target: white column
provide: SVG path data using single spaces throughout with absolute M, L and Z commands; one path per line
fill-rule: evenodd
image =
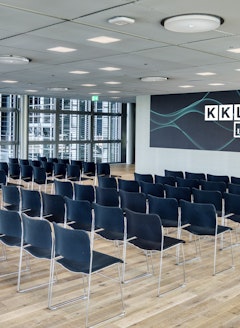
M 23 159 L 27 159 L 28 157 L 28 96 L 26 95 L 22 95 L 24 96 L 20 96 L 20 108 L 19 127 L 19 157 Z
M 126 130 L 126 164 L 133 164 L 135 160 L 135 146 L 134 148 L 135 142 L 135 105 L 131 103 L 128 103 L 127 106 L 127 111 Z

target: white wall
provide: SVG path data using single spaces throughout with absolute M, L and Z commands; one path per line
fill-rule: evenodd
M 219 175 L 227 175 L 240 177 L 240 152 L 207 151 L 197 150 L 174 149 L 160 148 L 150 148 L 150 96 L 138 96 L 136 100 L 136 139 L 135 170 L 139 173 L 149 173 L 163 175 L 164 173 L 164 169 L 173 170 L 179 170 L 184 171 L 209 173 Z

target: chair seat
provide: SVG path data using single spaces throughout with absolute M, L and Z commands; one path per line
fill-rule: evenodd
M 51 259 L 51 251 L 50 249 L 42 248 L 33 246 L 29 245 L 31 246 L 27 246 L 26 245 L 25 250 L 35 257 L 39 258 L 50 259 Z
M 240 215 L 234 214 L 231 215 L 227 217 L 227 218 L 235 222 L 240 223 Z
M 0 239 L 5 245 L 10 246 L 19 246 L 20 248 L 21 242 L 21 238 L 17 237 L 9 236 L 2 235 L 4 236 L 0 236 Z
M 19 211 L 19 205 L 13 204 L 9 204 L 11 205 L 4 205 L 3 208 L 7 210 L 14 211 Z
M 143 239 L 139 238 L 138 238 L 130 240 L 130 243 L 135 245 L 136 246 L 146 250 L 156 250 L 160 251 L 161 249 L 161 243 Z M 185 243 L 185 241 L 175 238 L 170 237 L 168 236 L 164 236 L 163 249 L 164 250 L 165 250 L 180 243 Z
M 94 251 L 93 252 L 92 272 L 95 272 L 104 268 L 107 266 L 112 265 L 119 262 L 119 263 L 123 263 L 121 259 L 101 253 Z M 84 273 L 89 274 L 89 262 L 82 262 L 84 261 L 78 262 L 74 262 L 70 260 L 63 258 L 61 258 L 57 260 L 58 263 L 62 265 L 66 268 L 74 272 L 80 272 Z
M 191 225 L 189 226 L 184 228 L 184 230 L 186 230 L 191 233 L 198 235 L 207 235 L 214 236 L 215 234 L 215 228 L 203 227 Z M 224 232 L 232 229 L 233 228 L 229 227 L 218 225 L 217 228 L 217 234 L 220 234 Z
M 111 240 L 123 240 L 124 236 L 124 233 L 112 231 L 107 231 L 103 230 L 97 233 L 102 236 L 104 238 Z

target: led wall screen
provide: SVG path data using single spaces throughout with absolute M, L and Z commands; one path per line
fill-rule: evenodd
M 151 101 L 150 128 L 150 147 L 190 149 L 228 151 L 240 151 L 240 91 L 226 91 L 222 92 L 211 92 L 201 93 L 179 94 L 152 96 Z

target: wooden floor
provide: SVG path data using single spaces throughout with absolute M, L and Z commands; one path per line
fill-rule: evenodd
M 235 268 L 223 272 L 213 277 L 213 241 L 207 238 L 202 241 L 202 253 L 201 259 L 186 262 L 186 285 L 159 297 L 156 296 L 157 290 L 157 274 L 158 254 L 154 254 L 153 261 L 156 275 L 140 279 L 123 285 L 124 298 L 126 313 L 124 317 L 115 319 L 100 326 L 107 328 L 125 328 L 129 327 L 150 328 L 169 328 L 173 327 L 196 328 L 240 328 L 240 263 L 239 246 L 234 247 Z M 49 327 L 67 328 L 84 327 L 85 305 L 83 301 L 65 307 L 54 311 L 47 310 L 47 287 L 25 293 L 16 293 L 17 275 L 0 278 L 0 327 L 14 328 Z M 93 280 L 92 306 L 90 310 L 90 321 L 94 320 L 116 312 L 120 307 L 118 299 L 118 288 L 114 281 L 107 282 L 103 276 L 96 276 Z M 58 280 L 55 287 L 55 298 L 64 299 L 71 297 L 81 290 L 82 284 L 78 276 L 67 273 L 59 267 L 58 272 Z M 175 265 L 175 260 L 170 253 L 164 257 L 163 278 L 162 284 L 163 290 L 172 286 L 181 281 L 182 265 Z M 23 284 L 35 283 L 48 281 L 48 275 L 49 261 L 32 260 L 31 265 L 31 271 L 23 274 Z M 127 278 L 145 270 L 145 255 L 134 247 L 127 247 Z M 19 250 L 8 248 L 8 261 L 0 262 L 0 274 L 17 269 L 18 264 Z M 218 248 L 218 270 L 229 266 L 231 257 L 229 249 L 221 251 Z M 121 174 L 128 179 L 133 178 L 133 166 L 120 165 L 113 168 L 111 172 Z M 186 240 L 185 251 L 186 259 L 192 258 L 195 254 L 194 244 L 184 232 L 182 238 Z M 101 239 L 96 239 L 94 248 L 106 252 L 114 252 L 114 246 Z

